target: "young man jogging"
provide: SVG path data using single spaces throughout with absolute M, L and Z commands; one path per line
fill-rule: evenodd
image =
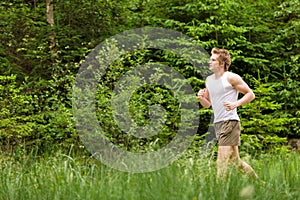
M 202 106 L 206 108 L 212 107 L 214 114 L 214 127 L 219 146 L 218 146 L 217 169 L 217 178 L 226 176 L 228 165 L 230 163 L 236 163 L 240 167 L 248 174 L 256 178 L 258 177 L 257 175 L 250 165 L 240 159 L 238 148 L 240 144 L 240 121 L 236 108 L 251 101 L 256 97 L 252 91 L 239 75 L 229 72 L 228 69 L 231 63 L 230 53 L 225 49 L 212 48 L 209 65 L 209 69 L 214 73 L 206 78 L 206 87 L 198 92 L 198 98 Z M 242 98 L 238 100 L 238 94 L 239 92 L 243 94 Z

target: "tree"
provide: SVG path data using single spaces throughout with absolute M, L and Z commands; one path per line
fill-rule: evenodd
M 56 34 L 54 30 L 53 31 L 54 23 L 54 10 L 53 0 L 46 0 L 46 20 L 50 28 L 49 37 L 49 46 L 52 59 L 52 63 L 55 63 L 55 59 L 56 60 L 58 55 L 55 49 L 56 45 Z

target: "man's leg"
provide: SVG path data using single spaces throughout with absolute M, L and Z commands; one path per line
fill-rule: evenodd
M 240 159 L 238 148 L 238 146 L 233 146 L 232 149 L 233 147 L 233 152 L 231 158 L 234 162 L 237 162 L 238 166 L 242 168 L 242 170 L 244 170 L 249 176 L 254 178 L 258 178 L 258 176 L 252 167 L 248 164 Z
M 234 163 L 236 163 L 240 168 L 241 166 L 242 170 L 246 172 L 249 176 L 254 178 L 258 178 L 258 176 L 252 167 L 248 164 L 240 159 L 239 153 L 238 150 L 238 146 L 219 146 L 218 148 L 217 167 L 217 178 L 225 177 L 227 173 L 228 165 L 233 162 Z
M 217 177 L 218 179 L 224 177 L 222 178 L 226 177 L 228 165 L 233 153 L 233 149 L 232 146 L 219 146 L 218 148 L 217 165 Z

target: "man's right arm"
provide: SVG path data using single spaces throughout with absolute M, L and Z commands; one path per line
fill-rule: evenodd
M 209 97 L 209 93 L 207 89 L 208 88 L 203 88 L 205 89 L 201 89 L 198 93 L 198 99 L 201 105 L 205 108 L 209 108 L 211 105 L 211 103 Z

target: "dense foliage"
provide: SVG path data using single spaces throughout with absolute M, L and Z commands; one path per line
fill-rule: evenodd
M 0 109 L 0 138 L 2 149 L 7 150 L 36 145 L 49 147 L 58 145 L 65 146 L 71 144 L 80 145 L 72 114 L 72 88 L 80 65 L 90 51 L 106 38 L 126 30 L 148 26 L 153 26 L 171 29 L 187 34 L 209 52 L 212 47 L 228 48 L 232 55 L 232 65 L 230 70 L 241 75 L 253 89 L 257 100 L 239 109 L 243 126 L 243 139 L 248 151 L 275 149 L 285 143 L 287 138 L 300 137 L 300 77 L 299 73 L 300 63 L 300 3 L 296 0 L 253 1 L 249 0 L 238 1 L 232 0 L 225 1 L 206 0 L 202 1 L 188 0 L 183 1 L 175 0 L 143 0 L 125 1 L 103 0 L 96 1 L 80 0 L 52 0 L 54 8 L 54 26 L 48 26 L 46 18 L 46 1 L 28 0 L 5 0 L 0 3 Z M 107 131 L 106 135 L 113 141 L 124 145 L 128 148 L 162 145 L 172 137 L 172 131 L 177 131 L 176 119 L 176 100 L 166 88 L 153 86 L 138 90 L 133 97 L 131 108 L 133 114 L 140 122 L 149 120 L 149 116 L 143 114 L 148 112 L 149 107 L 153 102 L 162 104 L 168 111 L 167 127 L 159 138 L 141 139 L 134 141 L 119 130 L 113 121 L 110 106 L 111 90 L 120 76 L 135 66 L 150 62 L 163 62 L 176 69 L 187 78 L 195 93 L 204 86 L 204 80 L 200 73 L 187 62 L 171 53 L 152 49 L 145 49 L 144 51 L 134 52 L 113 63 L 105 77 L 100 81 L 99 92 L 97 93 L 98 107 L 97 113 L 101 123 L 106 123 Z M 201 108 L 198 133 L 200 138 L 207 132 L 211 111 Z M 143 96 L 143 101 L 137 101 L 138 96 Z M 55 44 L 50 43 L 54 36 Z

